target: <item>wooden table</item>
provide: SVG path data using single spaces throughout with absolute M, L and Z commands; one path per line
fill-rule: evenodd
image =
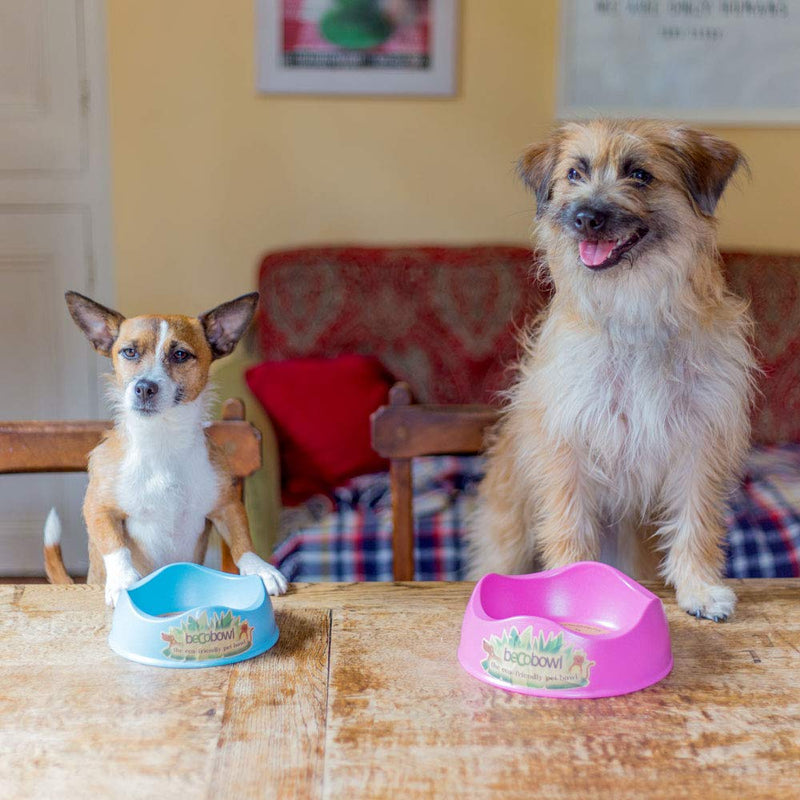
M 274 603 L 282 639 L 269 653 L 225 668 L 173 670 L 137 665 L 115 655 L 106 644 L 109 619 L 100 588 L 81 586 L 0 586 L 0 797 L 5 798 L 319 798 L 661 798 L 800 798 L 800 580 L 734 582 L 741 603 L 734 621 L 720 625 L 693 619 L 677 609 L 670 593 L 662 591 L 671 625 L 675 667 L 668 679 L 634 695 L 598 700 L 557 700 L 520 696 L 492 688 L 463 673 L 456 659 L 461 618 L 471 587 L 467 584 L 420 584 L 304 585 Z

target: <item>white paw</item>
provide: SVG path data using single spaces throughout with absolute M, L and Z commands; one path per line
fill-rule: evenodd
M 286 579 L 279 570 L 262 559 L 254 553 L 248 552 L 241 556 L 237 564 L 241 575 L 258 575 L 262 580 L 269 595 L 280 595 L 285 593 L 288 587 L 288 583 Z
M 732 615 L 736 604 L 736 597 L 734 592 L 726 586 L 710 584 L 702 584 L 677 590 L 676 595 L 678 605 L 688 613 L 699 618 L 704 618 L 719 622 L 724 622 Z
M 120 592 L 128 588 L 142 577 L 131 563 L 130 552 L 127 548 L 121 548 L 116 551 L 103 557 L 106 571 L 105 600 L 107 605 L 115 608 Z

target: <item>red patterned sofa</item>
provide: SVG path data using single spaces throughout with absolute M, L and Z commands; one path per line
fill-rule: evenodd
M 259 270 L 258 358 L 272 362 L 360 353 L 376 357 L 394 377 L 408 381 L 418 401 L 444 403 L 498 403 L 498 393 L 508 385 L 517 352 L 517 333 L 547 301 L 550 289 L 537 280 L 533 256 L 528 248 L 495 245 L 462 247 L 342 247 L 308 248 L 272 253 L 264 257 Z M 730 503 L 728 573 L 737 576 L 800 574 L 800 446 L 800 298 L 800 256 L 731 253 L 723 255 L 729 281 L 734 291 L 750 299 L 756 323 L 756 342 L 765 372 L 753 421 L 755 448 L 743 485 Z M 357 476 L 331 491 L 284 512 L 282 534 L 274 558 L 293 580 L 391 579 L 390 514 L 386 475 Z M 482 471 L 481 459 L 447 458 L 422 460 L 415 474 L 418 579 L 455 578 L 461 575 L 460 535 Z M 273 420 L 281 444 L 281 420 Z

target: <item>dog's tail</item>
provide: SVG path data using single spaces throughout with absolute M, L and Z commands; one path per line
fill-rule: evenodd
M 63 560 L 60 543 L 62 530 L 60 520 L 55 508 L 51 508 L 44 526 L 44 557 L 45 571 L 49 581 L 54 584 L 72 584 L 73 580 L 67 572 Z

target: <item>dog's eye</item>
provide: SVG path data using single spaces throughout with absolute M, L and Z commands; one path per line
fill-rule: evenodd
M 173 352 L 171 356 L 171 360 L 176 363 L 183 363 L 193 357 L 193 355 L 187 351 L 179 349 Z
M 120 350 L 120 354 L 126 359 L 131 360 L 137 358 L 138 354 L 136 348 L 132 347 L 128 347 Z
M 649 173 L 643 169 L 634 169 L 630 174 L 630 178 L 644 185 L 650 184 L 654 177 Z
M 574 183 L 581 181 L 581 175 L 579 171 L 574 168 L 570 168 L 567 174 L 567 180 Z

